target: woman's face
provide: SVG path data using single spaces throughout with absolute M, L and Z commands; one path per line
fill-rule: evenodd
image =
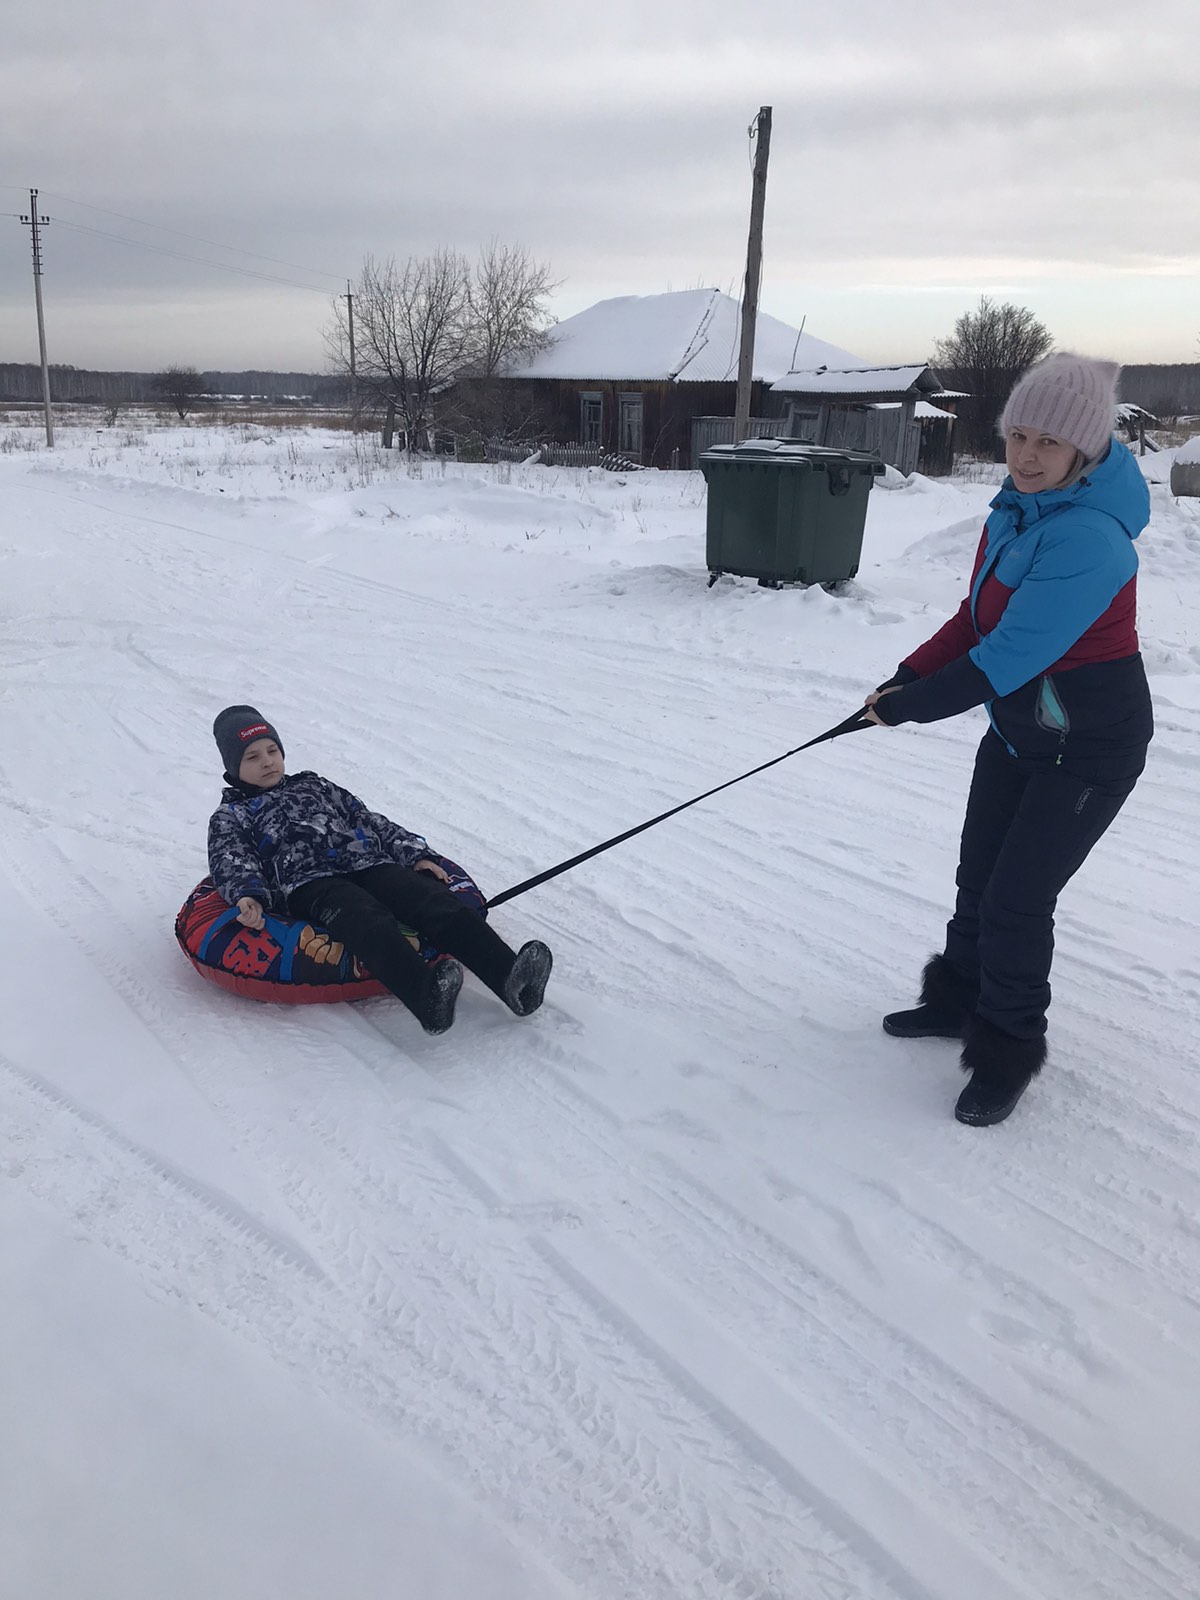
M 1046 433 L 1039 433 L 1014 426 L 1009 428 L 1006 440 L 1006 463 L 1014 484 L 1019 492 L 1034 493 L 1055 489 L 1067 481 L 1074 474 L 1081 455 L 1074 446 Z

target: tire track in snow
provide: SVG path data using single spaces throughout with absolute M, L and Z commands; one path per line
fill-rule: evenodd
M 591 1564 L 641 1596 L 781 1597 L 769 1573 L 802 1568 L 813 1596 L 925 1597 L 926 1590 L 887 1583 L 876 1565 L 780 1486 L 769 1471 L 727 1436 L 614 1328 L 596 1321 L 594 1306 L 568 1293 L 523 1237 L 500 1245 L 474 1197 L 382 1118 L 379 1080 L 325 1066 L 295 1083 L 291 1116 L 264 1117 L 252 1088 L 239 1116 L 234 1085 L 247 1071 L 240 1061 L 214 1094 L 213 1072 L 176 1040 L 174 1052 L 313 1241 L 323 1270 L 340 1288 L 323 1305 L 317 1364 L 281 1334 L 284 1318 L 241 1308 L 232 1325 L 348 1404 L 339 1370 L 365 1319 L 373 1338 L 420 1386 L 383 1406 L 391 1426 L 403 1414 L 406 1436 L 433 1437 L 505 1517 L 539 1529 L 538 1545 L 582 1581 Z M 107 950 L 92 948 L 92 959 L 170 1049 L 173 1030 L 151 993 Z M 160 1286 L 226 1321 L 212 1288 L 195 1289 L 190 1256 L 183 1279 L 166 1258 L 151 1276 Z M 365 1384 L 377 1416 L 384 1380 L 377 1362 L 352 1385 L 360 1404 Z M 325 1061 L 329 1043 L 290 1029 L 298 1056 Z M 156 1262 L 160 1247 L 148 1238 L 134 1254 L 143 1274 Z M 562 1529 L 564 1483 L 577 1509 L 567 1532 Z M 238 1292 L 265 1269 L 237 1267 Z M 301 1325 L 308 1310 L 301 1304 L 289 1317 Z M 620 1563 L 604 1555 L 611 1545 L 621 1547 Z M 387 1128 L 386 1155 L 375 1151 Z M 137 1234 L 137 1212 L 126 1225 Z
M 574 849 L 580 844 L 577 826 L 569 835 L 565 828 L 560 836 L 564 848 Z M 329 603 L 329 596 L 323 589 L 319 590 L 314 585 L 309 595 L 310 604 Z M 436 640 L 438 630 L 429 627 L 426 637 L 421 639 L 420 645 L 423 652 L 429 649 L 431 641 Z M 404 598 L 411 603 L 418 620 L 424 610 L 415 597 L 405 591 Z M 522 808 L 513 808 L 509 818 L 514 829 L 518 824 Z M 752 669 L 768 678 L 775 675 L 775 667 L 759 668 Z M 670 650 L 666 647 L 660 647 L 653 654 L 670 659 Z M 326 572 L 323 576 L 323 584 L 327 585 L 329 581 L 336 579 L 336 573 Z M 602 819 L 605 829 L 610 824 L 611 813 Z M 630 755 L 635 763 L 639 752 L 635 749 Z M 465 767 L 458 775 L 459 779 L 465 778 L 467 774 Z M 353 585 L 358 584 L 361 580 L 351 577 L 348 581 Z M 511 665 L 509 663 L 508 682 L 512 679 Z M 509 831 L 506 822 L 500 831 L 505 832 Z M 405 626 L 413 619 L 405 619 Z M 584 640 L 584 649 L 590 648 Z M 631 765 L 627 770 L 631 771 L 635 768 Z M 894 895 L 894 889 L 886 891 Z M 657 692 L 661 694 L 661 689 L 656 686 Z M 531 694 L 526 698 L 537 698 Z M 613 679 L 614 683 L 618 683 L 619 679 Z M 544 684 L 539 687 L 544 691 Z M 493 803 L 504 804 L 494 800 Z M 597 661 L 602 658 L 598 654 Z M 575 817 L 579 814 L 574 812 Z
M 294 1241 L 277 1233 L 235 1201 L 156 1152 L 127 1137 L 100 1115 L 84 1107 L 37 1072 L 0 1052 L 0 1070 L 97 1138 L 110 1144 L 119 1155 L 140 1166 L 164 1186 L 179 1194 L 183 1203 L 198 1206 L 259 1250 L 320 1284 L 330 1281 L 321 1266 Z
M 1072 1224 L 1056 1209 L 1064 1199 L 1075 1207 L 1081 1227 L 1088 1226 L 1090 1242 L 1083 1247 L 1090 1262 L 1096 1263 L 1111 1212 L 1103 1208 L 1119 1205 L 1127 1216 L 1130 1228 L 1134 1228 L 1140 1215 L 1143 1231 L 1146 1224 L 1146 1214 L 1141 1209 L 1143 1196 L 1103 1197 L 1098 1205 L 1096 1195 L 1090 1193 L 1086 1180 L 1086 1165 L 1082 1160 L 1078 1169 L 1060 1180 L 1054 1170 L 1053 1153 L 1065 1136 L 1068 1142 L 1075 1136 L 1072 1128 L 1064 1125 L 1054 1127 L 1054 1137 L 1044 1146 L 1039 1144 L 1034 1153 L 1033 1169 L 1028 1171 L 1030 1159 L 1028 1146 L 1024 1144 L 1015 1152 L 1008 1150 L 1008 1161 L 998 1161 L 1003 1142 L 981 1153 L 979 1178 L 974 1190 L 967 1184 L 967 1204 L 985 1210 L 989 1200 L 988 1188 L 997 1175 L 1015 1190 L 1024 1186 L 1025 1192 L 1044 1196 L 1046 1207 L 1046 1225 L 1052 1237 L 1060 1237 Z M 623 888 L 631 882 L 638 891 L 637 903 L 629 925 L 623 930 L 631 948 L 622 954 L 621 974 L 636 974 L 639 961 L 644 959 L 647 951 L 656 953 L 663 943 L 671 939 L 670 924 L 662 915 L 655 896 L 653 879 L 643 870 L 639 876 L 630 871 L 622 872 L 621 881 Z M 323 1204 L 328 1207 L 329 1226 L 333 1233 L 345 1225 L 337 1219 L 348 1213 L 351 1217 L 362 1202 L 346 1199 L 344 1190 L 352 1180 L 338 1176 L 344 1172 L 347 1159 L 345 1151 L 334 1145 L 327 1169 L 327 1189 L 310 1189 L 305 1204 L 319 1207 Z M 482 674 L 465 682 L 465 690 L 490 702 L 506 685 L 525 707 L 534 708 L 536 685 L 527 670 L 508 670 L 507 675 L 488 677 Z M 468 773 L 473 761 L 478 762 L 479 752 L 487 752 L 488 765 L 493 757 L 502 753 L 505 730 L 497 726 L 485 734 L 477 718 L 468 728 L 458 771 Z M 608 784 L 620 783 L 623 774 L 636 776 L 638 771 L 639 747 L 635 740 L 629 739 L 620 759 L 614 758 L 609 770 Z M 571 812 L 570 805 L 577 797 L 568 792 L 560 804 L 553 826 L 564 835 L 571 817 L 591 816 L 592 797 L 588 795 L 578 811 Z M 1111 1125 L 1112 1145 L 1105 1145 L 1106 1156 L 1118 1161 L 1124 1160 L 1122 1131 L 1126 1126 L 1126 1108 L 1122 1104 L 1118 1118 Z M 720 830 L 706 826 L 688 837 L 695 848 L 709 851 L 720 844 Z M 779 1006 L 772 1011 L 761 1037 L 780 1039 L 787 1019 L 785 1007 Z M 862 954 L 873 957 L 882 950 L 886 954 L 886 941 L 875 932 L 875 918 L 862 943 Z M 1146 1142 L 1137 1154 L 1136 1172 L 1145 1172 L 1154 1159 L 1154 1142 Z M 714 1037 L 716 1054 L 731 1040 L 732 1030 L 728 1020 L 722 1020 Z M 354 1285 L 361 1267 L 357 1260 L 345 1255 L 337 1258 L 346 1271 L 348 1284 Z M 853 898 L 852 911 L 861 916 L 870 903 L 867 892 L 870 880 L 860 883 L 861 894 Z M 623 691 L 624 681 L 622 674 L 614 672 L 610 678 L 599 680 L 605 692 Z M 601 903 L 595 926 L 608 930 L 614 927 L 611 910 Z M 569 754 L 573 766 L 582 763 L 586 756 L 586 746 L 581 742 L 572 745 Z M 816 976 L 824 982 L 837 962 L 827 957 L 822 964 L 813 966 Z M 821 902 L 822 917 L 827 920 L 836 902 L 836 896 L 831 894 Z M 392 1082 L 385 1065 L 370 1068 L 384 1086 Z M 692 1117 L 693 1126 L 705 1131 L 704 1115 L 696 1117 L 692 1108 L 680 1114 Z M 918 1169 L 926 1158 L 923 1150 L 917 1150 L 907 1160 Z M 422 738 L 430 733 L 436 724 L 428 718 L 418 725 Z M 428 650 L 431 634 L 427 630 L 416 637 L 422 650 Z M 569 1072 L 583 1067 L 572 1068 L 568 1054 L 563 1054 L 557 1065 Z M 431 657 L 436 670 L 444 670 L 448 655 Z M 796 954 L 801 961 L 807 960 L 815 946 L 800 947 Z M 642 668 L 648 677 L 654 658 L 649 652 L 642 660 Z M 351 613 L 360 620 L 370 616 L 368 609 L 360 605 Z M 841 790 L 833 788 L 829 796 L 829 803 L 836 807 Z M 720 1007 L 715 1007 L 707 1014 L 712 1021 L 719 1020 Z M 1051 1191 L 1046 1185 L 1051 1175 L 1061 1188 Z M 895 915 L 896 925 L 903 925 L 903 905 Z M 779 669 L 764 666 L 762 673 L 764 679 Z M 675 696 L 680 686 L 677 682 L 663 703 Z M 414 618 L 425 604 L 413 601 Z M 646 993 L 635 985 L 631 991 L 635 998 Z M 853 1092 L 834 1089 L 833 1094 L 843 1093 L 848 1102 Z M 686 905 L 689 912 L 701 901 L 689 900 Z M 643 918 L 643 926 L 639 931 L 632 917 Z M 383 1171 L 389 1170 L 392 1162 L 390 1157 L 383 1164 Z M 952 1197 L 957 1205 L 963 1206 L 962 1195 Z M 299 1082 L 308 1083 L 308 1073 L 302 1073 Z M 322 596 L 321 605 L 328 607 L 328 594 Z M 743 984 L 739 992 L 748 995 L 752 992 Z M 1093 1127 L 1088 1133 L 1089 1141 L 1097 1135 Z M 847 780 L 847 793 L 853 793 L 853 785 Z M 497 630 L 490 636 L 497 642 L 500 636 Z M 819 940 L 825 941 L 825 930 L 822 926 Z M 575 1150 L 577 1141 L 568 1143 L 568 1149 Z M 818 873 L 822 870 L 818 862 L 812 869 Z M 385 1223 L 381 1218 L 376 1226 L 381 1230 Z M 677 746 L 672 745 L 672 758 L 677 754 Z M 671 976 L 680 968 L 668 967 Z M 831 885 L 837 875 L 830 870 Z M 846 950 L 844 938 L 838 952 Z M 1167 1120 L 1168 1133 L 1172 1125 L 1169 1114 Z M 683 905 L 672 909 L 677 916 Z M 348 1292 L 352 1299 L 356 1292 L 352 1287 Z M 528 1096 L 528 1085 L 524 1085 L 522 1092 Z M 654 1203 L 662 1210 L 661 1198 Z M 363 730 L 367 730 L 367 719 L 363 719 Z M 734 703 L 738 697 L 730 696 L 730 704 Z M 905 793 L 917 793 L 915 786 Z M 697 700 L 687 700 L 687 704 L 695 705 Z M 947 1199 L 951 1198 L 951 1190 L 947 1188 Z M 315 587 L 309 592 L 313 595 L 318 593 Z M 772 923 L 772 938 L 776 930 Z M 577 787 L 579 780 L 572 775 Z M 651 776 L 658 781 L 657 772 Z M 856 755 L 847 759 L 859 760 Z M 479 786 L 477 774 L 474 781 Z
M 813 1593 L 835 1593 L 848 1578 L 843 1565 L 863 1562 L 899 1582 L 893 1562 L 861 1537 L 823 1530 L 803 1496 L 785 1492 L 755 1453 L 713 1428 L 713 1419 L 669 1381 L 584 1294 L 578 1294 L 541 1260 L 540 1238 L 584 1225 L 571 1206 L 555 1204 L 497 1212 L 480 1203 L 474 1186 L 460 1181 L 453 1163 L 432 1163 L 420 1145 L 410 1143 L 401 1163 L 372 1157 L 341 1139 L 331 1142 L 343 1168 L 360 1170 L 359 1215 L 373 1205 L 382 1207 L 374 1253 L 361 1272 L 372 1298 L 390 1305 L 414 1271 L 412 1237 L 400 1254 L 385 1244 L 383 1217 L 416 1210 L 412 1231 L 428 1254 L 419 1315 L 430 1316 L 434 1289 L 460 1292 L 440 1335 L 464 1345 L 470 1380 L 486 1390 L 514 1389 L 514 1371 L 538 1393 L 523 1402 L 541 1414 L 552 1397 L 625 1487 L 624 1512 L 635 1523 L 650 1518 L 662 1540 L 680 1539 L 705 1555 L 719 1584 L 717 1594 L 774 1592 L 764 1573 L 801 1569 Z M 510 1395 L 505 1431 L 528 1432 L 520 1393 Z M 464 1237 L 487 1241 L 479 1256 L 463 1250 Z M 317 1128 L 318 1137 L 329 1141 L 328 1128 Z M 392 1176 L 402 1166 L 403 1186 Z M 489 1313 L 481 1326 L 480 1305 Z
M 756 1352 L 790 1393 L 802 1395 L 868 1458 L 879 1460 L 882 1440 L 892 1444 L 893 1471 L 919 1470 L 925 1503 L 954 1506 L 953 1521 L 1005 1568 L 1020 1571 L 1034 1593 L 1081 1593 L 1093 1575 L 1097 1539 L 1108 1547 L 1109 1560 L 1127 1563 L 1122 1596 L 1176 1597 L 1200 1584 L 1200 1546 L 1179 1528 L 1155 1518 L 1052 1437 L 985 1391 L 984 1385 L 896 1324 L 867 1309 L 845 1285 L 741 1214 L 706 1183 L 667 1160 L 657 1176 L 634 1166 L 611 1121 L 595 1115 L 557 1079 L 555 1088 L 544 1080 L 536 1120 L 543 1148 L 561 1153 L 554 1170 L 561 1188 L 570 1173 L 575 1205 L 605 1207 L 604 1197 L 618 1194 L 620 1240 L 665 1282 L 673 1284 L 740 1348 Z M 993 1507 L 1008 1496 L 1021 1501 L 1022 1549 L 1012 1549 L 1010 1518 L 997 1519 Z M 555 1237 L 554 1252 L 571 1262 L 571 1240 Z M 962 1434 L 987 1443 L 963 1459 Z M 989 1287 L 989 1294 L 1000 1317 L 1004 1297 Z M 557 1100 L 559 1116 L 550 1123 L 546 1111 Z
M 816 981 L 818 986 L 835 977 L 839 966 L 852 956 L 856 939 L 860 939 L 859 926 L 872 887 L 868 875 L 863 875 L 863 898 L 851 903 L 843 935 L 835 939 L 827 925 L 823 934 L 821 959 L 816 961 L 812 950 L 801 952 L 810 982 Z M 845 877 L 840 871 L 830 873 L 828 888 L 819 897 L 826 913 L 836 908 L 838 893 L 844 891 Z M 725 923 L 737 916 L 737 902 L 732 899 L 721 904 L 711 913 L 714 921 Z M 623 986 L 626 976 L 635 977 L 640 957 L 624 961 L 624 970 L 619 973 L 617 987 Z M 701 830 L 701 837 L 710 849 L 720 842 L 720 828 Z M 773 940 L 786 932 L 786 919 L 777 919 L 765 930 Z M 694 940 L 690 951 L 684 942 L 680 952 L 681 962 L 692 963 L 697 958 Z M 814 872 L 823 871 L 823 862 L 810 852 L 809 863 Z M 740 864 L 746 872 L 751 868 L 746 858 L 753 852 L 744 852 Z M 898 915 L 894 921 L 897 929 L 903 926 L 905 915 Z M 786 1020 L 786 1007 L 780 1007 L 778 1021 Z M 692 908 L 701 915 L 705 908 L 701 901 Z M 710 964 L 710 971 L 716 973 L 720 970 L 718 964 Z M 649 924 L 641 916 L 643 931 Z M 614 953 L 609 960 L 620 960 L 620 956 Z M 638 921 L 640 914 L 634 914 L 634 923 Z M 661 924 L 661 917 L 653 919 Z

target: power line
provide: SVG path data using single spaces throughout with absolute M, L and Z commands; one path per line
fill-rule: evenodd
M 145 227 L 203 244 L 208 247 L 246 255 L 294 270 L 341 280 L 344 274 L 327 272 L 321 269 L 314 269 L 240 247 L 213 241 L 163 225 L 151 222 L 50 191 L 43 191 L 62 201 Z
M 248 277 L 256 280 L 293 288 L 306 292 L 327 296 L 329 291 L 249 268 L 212 260 L 91 227 L 60 218 L 56 220 L 59 227 L 108 240 L 194 264 L 198 264 Z

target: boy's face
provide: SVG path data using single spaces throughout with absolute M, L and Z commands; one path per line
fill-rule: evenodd
M 243 753 L 237 776 L 241 782 L 265 789 L 273 788 L 284 776 L 284 756 L 277 743 L 272 738 L 259 738 L 251 743 Z

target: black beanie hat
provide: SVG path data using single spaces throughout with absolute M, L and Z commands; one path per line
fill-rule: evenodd
M 269 738 L 274 740 L 284 755 L 284 748 L 276 730 L 255 708 L 245 705 L 228 707 L 218 714 L 213 725 L 213 734 L 222 758 L 226 775 L 237 779 L 244 750 L 257 739 Z

